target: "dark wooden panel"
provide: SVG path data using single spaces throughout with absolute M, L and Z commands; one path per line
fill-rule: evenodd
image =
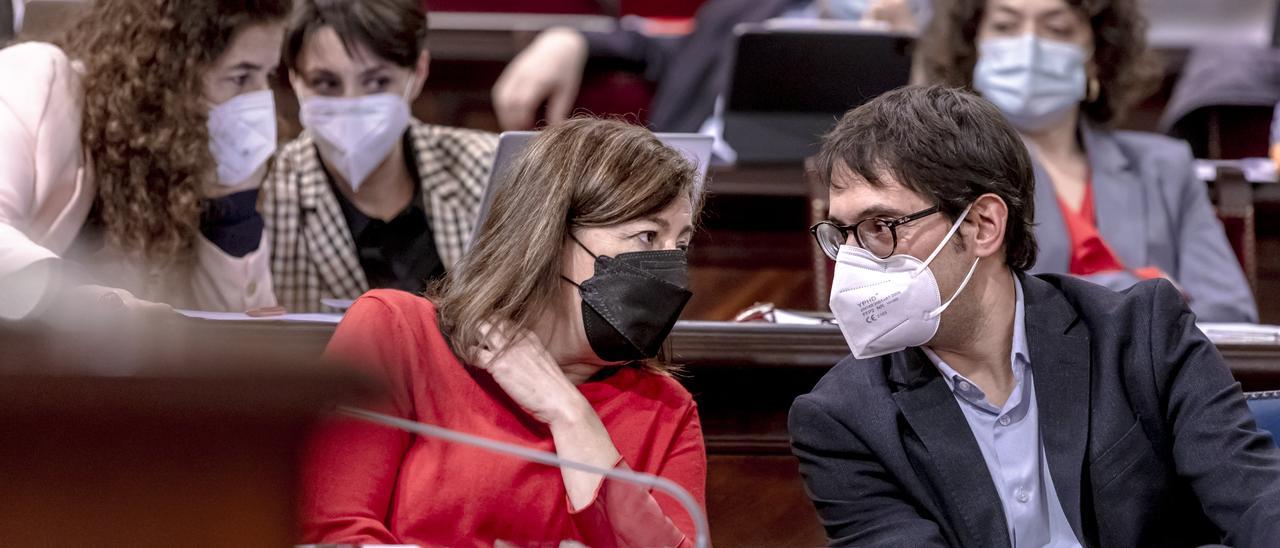
M 679 322 L 668 341 L 667 354 L 686 367 L 679 377 L 698 402 L 709 458 L 707 503 L 715 546 L 805 546 L 822 544 L 822 533 L 817 517 L 805 496 L 794 460 L 789 451 L 785 419 L 794 398 L 810 390 L 826 371 L 849 353 L 836 326 L 801 326 L 715 322 Z M 334 326 L 266 323 L 230 323 L 216 327 L 249 347 L 274 342 L 299 350 L 306 348 L 319 354 Z M 1280 389 L 1280 345 L 1223 344 L 1218 348 L 1246 390 Z
M 0 537 L 5 545 L 22 546 L 289 546 L 297 541 L 295 500 L 298 448 L 312 420 L 340 401 L 358 401 L 375 393 L 369 381 L 347 369 L 319 363 L 318 354 L 329 332 L 287 330 L 260 337 L 256 347 L 249 347 L 231 331 L 205 323 L 172 322 L 163 324 L 118 323 L 93 332 L 54 333 L 25 326 L 0 325 L 0 493 Z M 278 346 L 262 345 L 268 338 L 284 342 Z
M 788 456 L 753 456 L 712 454 L 708 459 L 708 508 L 714 546 L 747 548 L 802 547 L 824 545 L 826 540 L 813 507 L 803 489 L 795 460 Z

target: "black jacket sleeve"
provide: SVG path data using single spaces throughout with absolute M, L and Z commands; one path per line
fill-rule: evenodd
M 916 547 L 947 546 L 937 524 L 920 512 L 882 466 L 875 455 L 851 432 L 807 396 L 801 396 L 791 407 L 788 426 L 792 439 L 792 448 L 799 461 L 807 492 L 815 505 L 832 546 L 889 547 L 909 546 Z
M 1195 325 L 1195 319 L 1172 284 L 1161 280 L 1154 289 L 1151 306 L 1151 350 L 1156 394 L 1163 405 L 1164 421 L 1177 474 L 1190 483 L 1206 515 L 1226 534 L 1226 543 L 1239 547 L 1280 546 L 1280 454 L 1270 436 L 1258 430 L 1238 384 L 1213 344 Z

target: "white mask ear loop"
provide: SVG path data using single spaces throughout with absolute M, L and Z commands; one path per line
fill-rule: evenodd
M 923 262 L 912 275 L 913 278 L 917 276 L 927 268 L 959 229 L 971 208 L 972 203 L 964 209 L 962 213 L 957 219 L 944 238 L 930 255 Z
M 981 257 L 975 259 L 971 267 L 960 285 L 949 299 L 935 310 L 926 314 L 926 319 L 932 319 L 943 313 L 949 306 L 962 292 L 970 281 L 972 276 L 975 272 Z
M 407 104 L 412 104 L 414 98 L 409 95 L 411 95 L 411 91 L 416 82 L 416 74 L 411 76 L 406 83 L 406 86 L 402 93 L 402 98 Z

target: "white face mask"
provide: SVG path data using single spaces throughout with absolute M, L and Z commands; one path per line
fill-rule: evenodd
M 415 82 L 411 77 L 402 96 L 386 93 L 347 98 L 336 98 L 316 96 L 306 98 L 302 101 L 300 120 L 304 128 L 310 131 L 318 146 L 321 156 L 343 176 L 355 192 L 366 179 L 390 154 L 410 124 L 410 113 L 407 96 Z
M 1033 32 L 1014 38 L 990 38 L 979 43 L 979 58 L 973 71 L 974 88 L 1002 111 L 1011 124 L 1023 132 L 1039 132 L 1063 120 L 1086 96 L 1086 52 L 1077 45 L 1038 38 Z
M 928 267 L 962 224 L 969 210 L 967 207 L 925 262 L 909 255 L 897 254 L 882 260 L 861 247 L 845 245 L 839 250 L 829 305 L 854 356 L 859 359 L 871 358 L 927 344 L 936 334 L 940 323 L 940 316 L 967 285 L 979 262 L 976 258 L 957 291 L 943 304 L 936 279 Z
M 245 181 L 274 154 L 277 146 L 277 132 L 274 97 L 270 89 L 239 95 L 211 109 L 208 118 L 209 146 L 217 165 L 218 182 L 227 186 L 236 186 Z

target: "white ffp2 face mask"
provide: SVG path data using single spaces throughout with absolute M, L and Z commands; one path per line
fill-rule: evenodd
M 315 96 L 302 100 L 300 120 L 304 128 L 310 131 L 323 158 L 344 177 L 354 192 L 390 154 L 410 124 L 410 112 L 406 97 L 415 80 L 411 79 L 401 97 L 387 92 L 359 97 L 343 98 Z
M 244 182 L 275 153 L 277 142 L 277 130 L 274 97 L 270 89 L 239 95 L 210 109 L 208 119 L 209 147 L 217 165 L 217 175 L 219 183 L 228 186 L 235 186 Z
M 1038 38 L 1033 32 L 1018 37 L 986 39 L 979 44 L 979 57 L 973 73 L 974 88 L 1001 110 L 1010 123 L 1023 132 L 1039 132 L 1058 122 L 1086 97 L 1086 51 L 1077 45 Z
M 871 358 L 926 344 L 936 335 L 942 314 L 967 285 L 978 264 L 977 258 L 954 294 L 943 304 L 936 279 L 928 267 L 961 226 L 969 210 L 967 207 L 928 258 L 924 261 L 905 254 L 897 254 L 882 260 L 859 246 L 843 245 L 838 254 L 829 305 L 854 356 L 859 359 Z

